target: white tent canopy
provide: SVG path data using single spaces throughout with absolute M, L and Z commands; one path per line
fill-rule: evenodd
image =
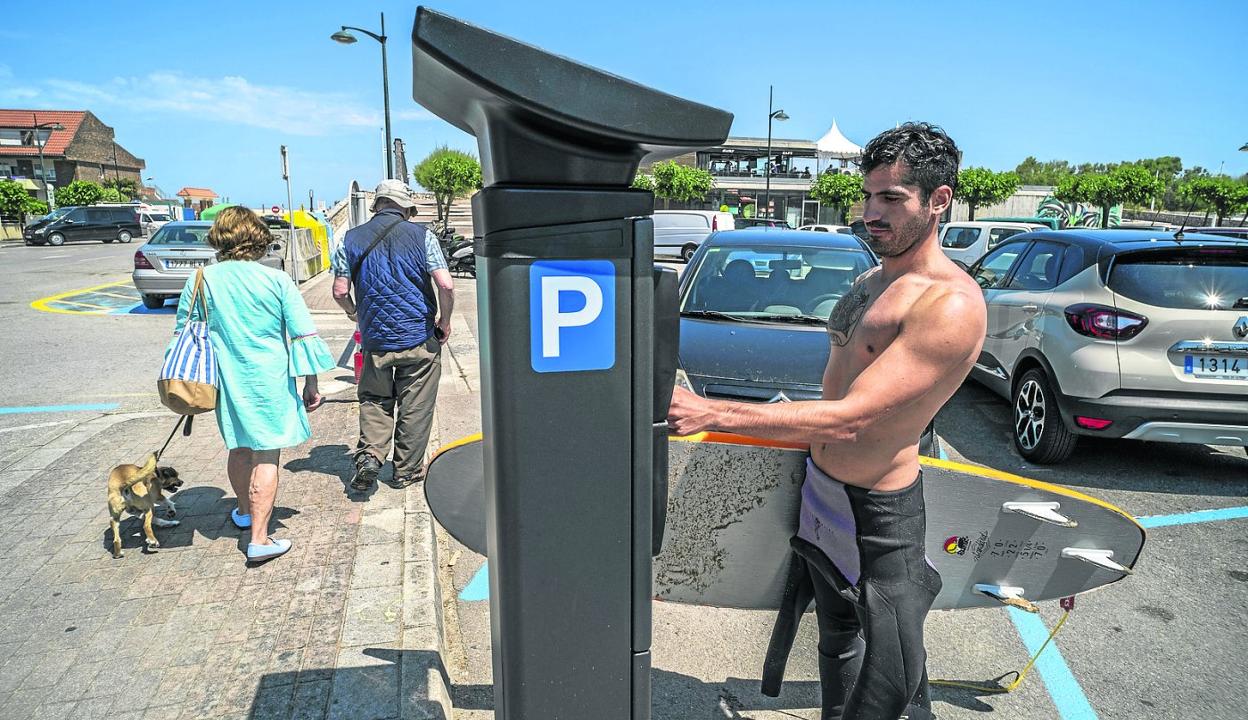
M 851 160 L 862 157 L 863 149 L 848 139 L 839 129 L 834 118 L 831 128 L 816 144 L 819 157 L 823 160 L 830 160 L 834 159 Z

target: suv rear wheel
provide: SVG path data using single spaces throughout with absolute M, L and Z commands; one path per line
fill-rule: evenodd
M 1022 457 L 1037 464 L 1056 464 L 1066 459 L 1072 454 L 1078 438 L 1065 425 L 1058 410 L 1054 393 L 1043 371 L 1036 367 L 1024 373 L 1015 388 L 1012 402 L 1013 437 L 1016 448 Z
M 686 244 L 681 251 L 681 256 L 683 260 L 687 262 L 692 259 L 693 256 L 697 249 L 697 245 L 691 244 Z
M 121 230 L 118 235 L 117 239 L 122 243 L 130 243 L 133 237 L 132 233 L 128 230 Z

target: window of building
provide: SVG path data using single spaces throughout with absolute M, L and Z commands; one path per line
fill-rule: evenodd
M 0 146 L 36 146 L 46 144 L 50 135 L 50 129 L 39 130 L 37 134 L 34 130 L 26 129 L 0 128 Z

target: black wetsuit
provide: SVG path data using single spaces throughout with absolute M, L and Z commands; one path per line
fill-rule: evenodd
M 940 577 L 925 555 L 925 511 L 921 473 L 913 484 L 899 491 L 879 492 L 840 483 L 853 524 L 852 544 L 857 547 L 857 557 L 836 564 L 813 542 L 799 535 L 790 541 L 794 551 L 783 600 L 764 666 L 762 693 L 778 696 L 785 665 L 802 614 L 814 598 L 819 629 L 819 662 L 823 720 L 920 720 L 931 718 L 922 624 L 941 587 Z M 824 532 L 844 533 L 844 524 L 823 528 Z M 832 480 L 821 473 L 817 482 Z

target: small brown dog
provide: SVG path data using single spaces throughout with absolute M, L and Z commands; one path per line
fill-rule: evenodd
M 170 467 L 158 467 L 156 456 L 152 453 L 145 461 L 143 466 L 125 464 L 114 467 L 110 473 L 108 481 L 108 506 L 111 516 L 111 528 L 113 535 L 113 558 L 123 557 L 119 524 L 123 511 L 142 516 L 147 548 L 152 549 L 161 547 L 153 532 L 153 522 L 159 527 L 177 526 L 179 521 L 154 517 L 157 507 L 163 500 L 166 513 L 171 517 L 176 514 L 176 508 L 171 499 L 166 498 L 164 493 L 174 494 L 183 484 L 176 470 Z

